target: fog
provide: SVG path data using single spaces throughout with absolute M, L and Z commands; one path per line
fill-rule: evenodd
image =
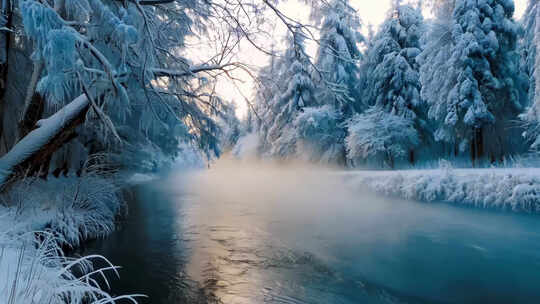
M 336 168 L 319 167 L 299 162 L 282 162 L 240 161 L 226 159 L 217 163 L 209 170 L 194 173 L 181 178 L 185 193 L 190 193 L 187 221 L 188 231 L 197 226 L 198 239 L 189 268 L 192 276 L 203 280 L 208 273 L 209 260 L 215 276 L 228 283 L 226 288 L 218 288 L 217 297 L 233 293 L 242 300 L 235 298 L 227 303 L 256 303 L 256 291 L 281 280 L 300 280 L 310 292 L 304 297 L 307 303 L 319 303 L 313 300 L 323 296 L 315 289 L 328 285 L 334 292 L 345 293 L 354 290 L 353 295 L 339 295 L 342 303 L 373 302 L 388 302 L 380 297 L 386 294 L 392 302 L 401 302 L 404 298 L 413 302 L 434 301 L 465 302 L 524 299 L 538 293 L 533 283 L 540 277 L 527 267 L 515 266 L 516 261 L 538 260 L 536 254 L 527 249 L 540 245 L 537 220 L 527 217 L 462 208 L 440 203 L 422 203 L 389 198 L 376 195 L 354 183 L 351 174 Z M 249 275 L 239 277 L 226 274 L 244 272 L 257 274 L 257 279 L 246 285 L 236 283 L 254 279 Z M 293 294 L 299 291 L 286 289 L 275 291 L 284 294 Z M 267 264 L 280 265 L 276 270 L 266 269 Z M 224 257 L 227 263 L 215 262 L 217 257 Z M 307 254 L 310 266 L 296 262 L 306 260 Z M 179 185 L 178 178 L 172 178 L 172 184 Z M 520 294 L 516 299 L 515 288 L 520 289 Z M 507 283 L 510 276 L 514 282 Z
M 354 183 L 353 171 L 345 172 L 335 168 L 316 167 L 298 162 L 277 163 L 223 159 L 209 169 L 189 172 L 180 169 L 175 175 L 138 187 L 136 199 L 130 203 L 130 211 L 124 227 L 96 245 L 91 253 L 101 253 L 122 264 L 122 288 L 114 292 L 136 291 L 151 296 L 147 303 L 228 303 L 243 304 L 276 303 L 345 304 L 368 303 L 528 303 L 533 298 L 540 298 L 537 284 L 540 280 L 540 222 L 534 217 L 455 207 L 444 203 L 421 203 L 377 196 Z

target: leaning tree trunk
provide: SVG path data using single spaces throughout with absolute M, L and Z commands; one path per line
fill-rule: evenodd
M 65 106 L 53 115 L 46 119 L 41 120 L 36 123 L 35 129 L 30 132 L 15 145 L 7 154 L 0 158 L 0 188 L 3 189 L 12 182 L 25 176 L 31 175 L 48 174 L 48 164 L 53 153 L 76 136 L 75 129 L 84 122 L 90 103 L 86 95 L 81 95 Z

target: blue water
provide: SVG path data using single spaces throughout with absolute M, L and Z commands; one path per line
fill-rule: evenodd
M 538 217 L 461 208 L 444 204 L 429 204 L 378 197 L 358 187 L 346 186 L 345 176 L 304 168 L 273 169 L 235 164 L 203 172 L 176 176 L 137 187 L 130 205 L 129 216 L 111 237 L 90 244 L 84 253 L 98 253 L 106 256 L 114 263 L 122 266 L 121 280 L 112 280 L 114 294 L 143 293 L 149 295 L 141 303 L 437 303 L 540 303 L 540 221 Z

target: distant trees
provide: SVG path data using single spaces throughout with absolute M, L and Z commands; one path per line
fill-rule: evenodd
M 312 14 L 320 30 L 317 53 L 312 65 L 306 55 L 306 65 L 313 75 L 314 99 L 295 113 L 287 116 L 292 118 L 273 130 L 287 130 L 280 139 L 288 143 L 287 153 L 271 153 L 275 156 L 300 154 L 313 161 L 343 162 L 344 158 L 357 164 L 374 162 L 392 167 L 406 161 L 414 164 L 418 159 L 443 157 L 470 158 L 474 166 L 478 161 L 501 162 L 508 155 L 523 152 L 528 139 L 534 148 L 540 144 L 540 119 L 536 85 L 538 60 L 536 56 L 540 36 L 538 0 L 531 0 L 524 21 L 524 36 L 520 37 L 520 25 L 513 20 L 514 4 L 513 0 L 426 0 L 436 17 L 425 24 L 420 5 L 415 7 L 396 0 L 385 21 L 367 42 L 359 33 L 361 23 L 347 1 L 336 0 L 321 4 Z M 269 130 L 276 121 L 270 113 L 281 112 L 291 108 L 275 101 L 275 94 L 266 88 L 258 90 L 256 107 L 265 118 L 260 120 L 259 129 Z M 265 144 L 260 146 L 261 152 L 268 151 L 270 146 L 276 147 L 277 137 L 265 136 Z M 523 127 L 518 121 L 521 116 L 529 127 L 524 140 L 521 136 Z M 281 79 L 283 72 L 273 67 L 274 79 Z M 278 81 L 269 86 L 278 91 L 285 91 Z
M 323 4 L 315 19 L 321 19 L 319 47 L 316 55 L 312 74 L 316 85 L 315 94 L 317 107 L 305 108 L 295 120 L 294 125 L 296 131 L 297 145 L 299 156 L 314 161 L 337 163 L 345 163 L 345 149 L 343 143 L 345 135 L 344 122 L 361 109 L 360 98 L 357 83 L 359 72 L 359 61 L 362 55 L 359 49 L 359 45 L 364 39 L 360 32 L 361 24 L 360 20 L 347 1 L 341 0 L 334 0 L 327 4 Z
M 268 101 L 269 110 L 265 118 L 269 126 L 265 139 L 269 142 L 269 151 L 270 155 L 284 158 L 295 155 L 296 151 L 296 142 L 295 131 L 293 127 L 293 122 L 297 115 L 302 112 L 305 107 L 316 105 L 315 92 L 315 86 L 312 79 L 311 67 L 312 68 L 310 59 L 306 52 L 304 43 L 305 35 L 301 28 L 297 28 L 289 34 L 287 42 L 287 48 L 284 53 L 275 64 L 277 65 L 277 76 L 271 80 L 276 82 L 272 91 L 272 95 Z

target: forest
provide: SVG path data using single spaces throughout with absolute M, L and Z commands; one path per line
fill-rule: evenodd
M 408 167 L 441 159 L 463 162 L 468 167 L 502 165 L 518 156 L 532 156 L 539 143 L 536 77 L 536 3 L 531 0 L 522 21 L 514 20 L 514 1 L 437 1 L 432 4 L 434 19 L 424 20 L 422 6 L 395 2 L 386 19 L 376 32 L 370 31 L 368 37 L 361 34 L 361 23 L 356 12 L 340 0 L 327 5 L 314 21 L 321 30 L 314 59 L 306 53 L 304 41 L 310 38 L 302 26 L 294 28 L 287 38 L 287 50 L 259 72 L 259 86 L 256 92 L 255 105 L 249 114 L 246 130 L 258 134 L 258 153 L 265 156 L 283 158 L 304 158 L 312 161 L 364 167 L 383 168 Z
M 115 232 L 121 219 L 127 217 L 134 184 L 168 174 L 220 167 L 220 158 L 289 164 L 298 162 L 341 172 L 344 184 L 367 188 L 381 195 L 425 202 L 443 202 L 523 213 L 540 213 L 540 61 L 540 0 L 527 0 L 524 16 L 515 17 L 515 0 L 393 0 L 381 25 L 365 24 L 361 18 L 371 12 L 356 10 L 354 0 L 296 0 L 306 12 L 305 18 L 291 17 L 282 0 L 0 0 L 0 304 L 59 303 L 138 303 L 144 294 L 120 295 L 107 291 L 111 274 L 117 276 L 119 268 L 101 254 L 76 255 L 76 251 L 90 241 L 105 238 Z M 219 93 L 223 85 L 237 88 L 237 97 Z M 247 57 L 262 58 L 258 65 L 242 60 Z M 241 94 L 240 87 L 250 86 L 250 94 Z M 248 110 L 239 115 L 239 103 Z

